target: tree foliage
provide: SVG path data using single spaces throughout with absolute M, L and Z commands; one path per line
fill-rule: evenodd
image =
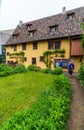
M 82 25 L 83 34 L 82 35 L 82 43 L 83 53 L 84 51 L 84 22 Z

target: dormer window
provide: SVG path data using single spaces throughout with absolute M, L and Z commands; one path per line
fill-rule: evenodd
M 71 14 L 67 14 L 67 18 L 70 20 L 71 20 L 75 17 L 75 13 L 69 13 Z
M 32 25 L 33 24 L 28 24 L 27 23 L 26 28 L 29 30 Z
M 33 37 L 34 33 L 33 31 L 30 31 L 29 34 L 30 37 Z
M 12 35 L 13 39 L 17 38 L 19 34 L 19 33 L 15 34 Z
M 53 33 L 57 31 L 58 31 L 58 25 L 53 25 L 55 26 L 50 26 L 50 32 Z
M 13 35 L 13 39 L 17 38 L 17 35 Z
M 27 31 L 29 32 L 29 36 L 32 37 L 33 37 L 35 32 L 36 32 L 36 29 L 31 30 Z

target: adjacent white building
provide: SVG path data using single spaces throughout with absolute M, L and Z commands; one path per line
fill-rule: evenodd
M 8 30 L 1 30 L 0 33 L 0 63 L 6 62 L 5 61 L 5 45 L 8 40 L 12 34 L 14 30 L 15 29 L 10 29 Z

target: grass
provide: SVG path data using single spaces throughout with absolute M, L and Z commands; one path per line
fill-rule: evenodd
M 2 78 L 0 78 L 0 125 L 13 115 L 18 112 L 25 109 L 29 108 L 36 100 L 38 96 L 39 96 L 42 91 L 42 90 L 47 89 L 52 85 L 55 75 L 45 74 L 46 73 L 32 72 L 26 72 L 26 73 L 11 75 L 13 76 L 9 76 Z

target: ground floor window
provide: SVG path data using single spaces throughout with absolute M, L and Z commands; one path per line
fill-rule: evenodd
M 69 59 L 62 59 L 63 63 L 63 68 L 67 69 L 68 67 L 68 65 Z M 62 60 L 60 59 L 55 59 L 54 62 L 54 67 L 56 67 L 56 63 L 58 63 Z
M 36 65 L 36 58 L 32 58 L 32 64 L 35 65 Z
M 24 57 L 24 62 L 28 61 L 27 60 L 27 57 Z
M 44 61 L 44 57 L 42 56 L 40 56 L 39 61 L 42 62 Z

